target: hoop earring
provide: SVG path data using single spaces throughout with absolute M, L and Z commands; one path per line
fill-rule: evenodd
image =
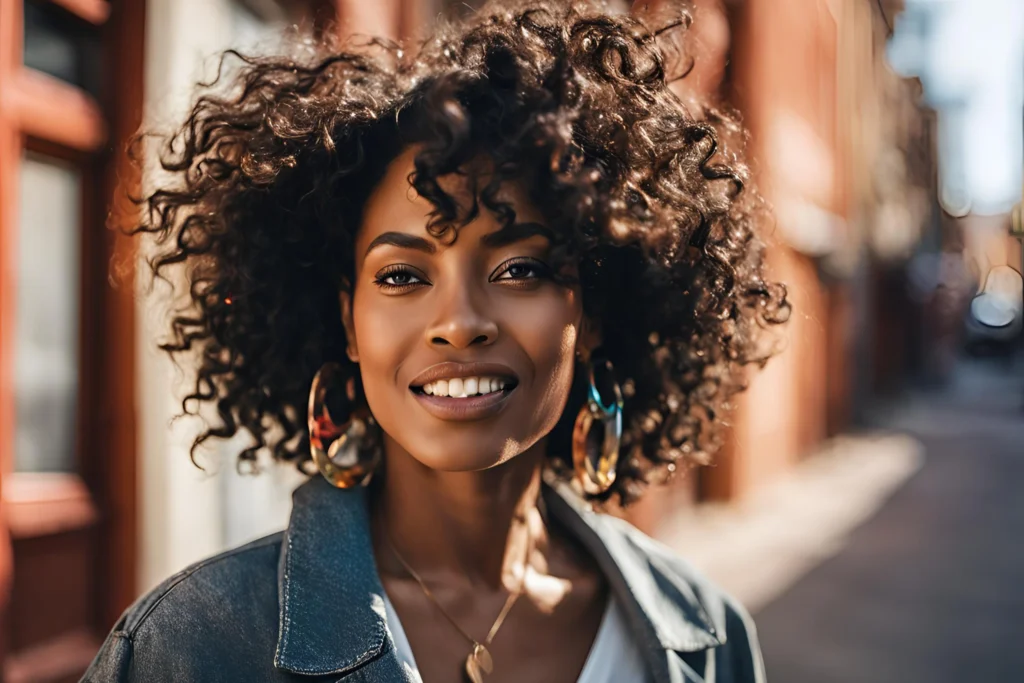
M 579 412 L 575 422 L 572 441 L 573 461 L 575 478 L 586 494 L 598 495 L 607 491 L 615 481 L 622 427 L 622 415 L 623 401 L 619 385 L 614 380 L 612 364 L 606 359 L 600 364 L 603 371 L 607 372 L 613 398 L 610 403 L 603 402 L 595 380 L 595 367 L 593 361 L 589 367 L 589 384 L 587 401 Z
M 353 407 L 349 412 L 347 421 L 339 426 L 333 420 L 328 406 L 338 404 L 342 373 L 340 365 L 332 362 L 324 364 L 314 377 L 308 399 L 308 423 L 311 455 L 319 471 L 333 486 L 344 489 L 367 485 L 379 461 L 379 453 L 371 433 L 375 423 L 368 410 Z M 344 382 L 345 394 L 350 406 L 356 406 L 356 381 L 354 375 Z

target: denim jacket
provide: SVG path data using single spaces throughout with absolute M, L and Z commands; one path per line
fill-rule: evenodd
M 288 529 L 188 567 L 140 599 L 121 616 L 82 680 L 89 683 L 237 681 L 296 683 L 387 683 L 408 681 L 386 623 L 382 588 L 372 551 L 366 490 L 339 490 L 317 477 L 297 488 Z M 752 620 L 744 610 L 672 553 L 625 522 L 591 510 L 565 486 L 543 487 L 548 510 L 594 557 L 619 602 L 655 681 L 673 683 L 764 683 L 765 674 Z

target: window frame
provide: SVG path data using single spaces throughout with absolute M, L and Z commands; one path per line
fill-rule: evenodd
M 143 99 L 145 0 L 46 0 L 95 27 L 100 45 L 104 86 L 97 99 L 79 88 L 23 65 L 23 0 L 0 0 L 0 643 L 7 643 L 13 542 L 78 529 L 96 527 L 96 576 L 100 578 L 91 635 L 102 635 L 136 596 L 137 537 L 136 474 L 134 240 L 106 227 L 107 216 L 134 213 L 129 197 L 141 188 L 137 171 L 128 165 L 123 144 L 140 126 Z M 71 164 L 82 172 L 78 364 L 79 378 L 73 473 L 14 472 L 16 405 L 14 378 L 17 311 L 20 163 L 27 150 Z M 0 649 L 0 661 L 9 672 L 30 663 L 15 661 Z M 69 635 L 79 646 L 68 649 L 68 657 L 80 658 L 87 649 Z M 110 284 L 111 265 L 117 263 L 119 278 L 115 287 Z

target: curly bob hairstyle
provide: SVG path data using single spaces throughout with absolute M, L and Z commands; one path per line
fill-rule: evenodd
M 491 211 L 501 221 L 514 222 L 514 211 L 494 199 L 502 181 L 520 181 L 557 236 L 554 251 L 577 263 L 585 313 L 600 326 L 603 352 L 613 364 L 626 396 L 619 476 L 611 494 L 628 503 L 649 482 L 663 479 L 687 463 L 706 463 L 717 446 L 716 418 L 744 383 L 744 365 L 767 360 L 769 327 L 790 314 L 784 287 L 763 278 L 763 246 L 755 234 L 763 203 L 747 186 L 748 171 L 732 149 L 743 137 L 733 116 L 686 104 L 668 88 L 672 67 L 686 61 L 668 36 L 685 34 L 688 22 L 682 13 L 657 26 L 592 2 L 503 2 L 443 27 L 409 54 L 385 41 L 339 47 L 307 45 L 288 57 L 249 57 L 231 52 L 241 66 L 195 102 L 185 124 L 163 144 L 159 163 L 171 179 L 143 199 L 143 218 L 133 231 L 155 236 L 154 273 L 172 266 L 185 267 L 191 304 L 173 315 L 164 351 L 192 354 L 198 375 L 182 411 L 210 416 L 192 451 L 208 440 L 248 432 L 254 441 L 240 453 L 239 467 L 255 467 L 261 450 L 310 472 L 305 411 L 311 380 L 322 363 L 336 361 L 354 375 L 359 369 L 347 359 L 338 293 L 353 280 L 353 243 L 365 202 L 390 162 L 411 144 L 419 146 L 410 183 L 435 206 L 427 230 L 449 240 L 480 210 Z M 467 215 L 437 181 L 482 155 L 493 163 L 494 174 Z M 548 441 L 553 466 L 568 461 L 572 421 L 583 402 L 586 373 L 578 370 L 563 418 Z

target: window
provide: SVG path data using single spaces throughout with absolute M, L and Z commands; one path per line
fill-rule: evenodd
M 98 93 L 99 46 L 96 27 L 51 3 L 29 0 L 24 3 L 23 61 L 25 66 L 42 72 L 81 88 L 94 95 Z
M 23 156 L 20 169 L 20 211 L 17 235 L 18 251 L 16 285 L 17 301 L 15 331 L 15 423 L 14 470 L 26 472 L 69 472 L 75 470 L 75 444 L 78 383 L 80 252 L 82 193 L 80 171 L 53 158 L 29 153 Z

